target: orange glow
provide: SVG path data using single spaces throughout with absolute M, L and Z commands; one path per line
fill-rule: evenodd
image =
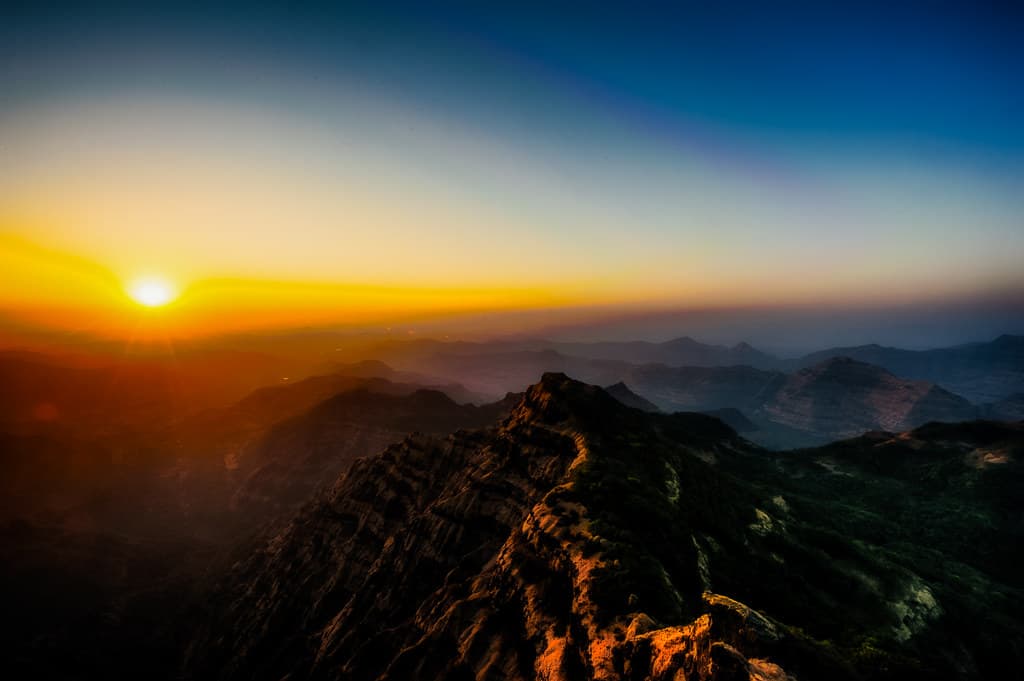
M 498 313 L 529 310 L 549 313 L 555 325 L 572 313 L 596 316 L 609 309 L 628 310 L 915 304 L 988 297 L 1021 290 L 1019 210 L 953 174 L 910 166 L 905 187 L 856 164 L 830 181 L 775 193 L 773 186 L 686 153 L 659 160 L 651 148 L 598 164 L 590 154 L 547 157 L 548 146 L 518 145 L 451 120 L 344 96 L 312 117 L 212 98 L 128 93 L 20 108 L 4 118 L 0 138 L 6 162 L 0 169 L 0 327 L 26 326 L 107 336 L 165 334 L 175 337 L 285 327 L 385 325 L 482 313 L 495 325 Z M 172 293 L 150 286 L 139 294 L 131 281 L 158 272 Z
M 32 331 L 83 334 L 87 336 L 138 341 L 201 337 L 227 333 L 307 327 L 357 328 L 447 319 L 484 313 L 495 330 L 503 324 L 492 313 L 535 311 L 558 323 L 605 316 L 611 311 L 655 309 L 686 305 L 690 309 L 707 309 L 725 305 L 768 306 L 842 302 L 846 305 L 893 299 L 891 291 L 878 282 L 879 291 L 862 291 L 859 300 L 850 295 L 852 282 L 838 275 L 810 290 L 804 284 L 815 268 L 809 264 L 800 275 L 764 281 L 750 275 L 723 282 L 698 266 L 674 272 L 675 276 L 653 281 L 637 268 L 626 268 L 624 273 L 607 273 L 600 279 L 533 282 L 515 287 L 496 283 L 398 284 L 391 285 L 324 281 L 202 276 L 161 263 L 162 278 L 132 279 L 137 272 L 119 271 L 79 255 L 39 245 L 10 232 L 0 234 L 0 333 Z M 524 332 L 510 315 L 505 331 Z M 654 283 L 658 294 L 646 289 Z
M 172 285 L 162 278 L 154 277 L 148 277 L 133 281 L 130 285 L 128 291 L 131 297 L 138 303 L 147 307 L 161 307 L 173 301 L 176 297 L 176 293 Z
M 583 297 L 567 294 L 555 295 L 542 288 L 483 286 L 390 286 L 307 281 L 280 281 L 249 278 L 203 278 L 172 284 L 173 278 L 149 276 L 126 280 L 108 268 L 82 257 L 43 247 L 14 236 L 0 234 L 0 321 L 8 328 L 31 328 L 111 338 L 144 339 L 205 336 L 240 331 L 322 325 L 361 326 L 486 311 L 551 308 L 582 303 Z

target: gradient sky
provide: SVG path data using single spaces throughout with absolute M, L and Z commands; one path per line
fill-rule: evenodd
M 1021 301 L 1024 286 L 1024 15 L 1018 3 L 711 3 L 526 5 L 483 11 L 474 3 L 438 6 L 373 3 L 314 6 L 67 3 L 62 9 L 31 2 L 5 11 L 0 38 L 0 310 L 29 324 L 95 328 L 98 308 L 124 310 L 123 287 L 139 275 L 165 275 L 192 300 L 191 324 L 211 331 L 260 325 L 384 322 L 395 317 L 513 308 L 599 307 L 618 310 L 758 306 L 859 306 Z

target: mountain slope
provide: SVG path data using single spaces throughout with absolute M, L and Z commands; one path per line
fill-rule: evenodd
M 497 423 L 513 406 L 512 402 L 504 401 L 481 406 L 456 404 L 450 397 L 438 391 L 421 389 L 409 394 L 390 394 L 378 392 L 368 387 L 344 392 L 327 399 L 301 415 L 278 424 L 247 448 L 242 457 L 239 472 L 244 479 L 234 496 L 233 505 L 249 519 L 267 517 L 304 501 L 320 486 L 330 483 L 358 458 L 379 452 L 390 444 L 399 442 L 410 432 L 444 434 L 461 429 L 480 428 Z
M 1024 336 L 1003 335 L 990 342 L 978 343 L 921 351 L 916 351 L 872 345 L 828 349 L 805 356 L 799 360 L 799 366 L 810 366 L 832 357 L 845 356 L 880 366 L 899 376 L 934 382 L 976 403 L 993 402 L 1024 391 Z
M 964 399 L 930 383 L 899 378 L 879 367 L 847 358 L 833 358 L 788 376 L 756 413 L 774 423 L 802 431 L 823 442 L 857 435 L 872 430 L 899 431 L 909 429 L 931 421 L 959 421 L 974 418 L 978 411 Z
M 662 410 L 652 402 L 634 392 L 624 382 L 618 382 L 603 389 L 611 396 L 624 405 L 644 411 L 655 413 Z
M 842 679 L 985 678 L 1004 665 L 1017 670 L 1022 660 L 1021 590 L 1004 562 L 1017 556 L 990 554 L 977 561 L 957 549 L 951 535 L 966 528 L 1005 546 L 1019 546 L 1021 430 L 989 424 L 951 434 L 919 432 L 907 444 L 931 476 L 956 481 L 944 497 L 961 505 L 958 517 L 928 516 L 934 509 L 912 493 L 920 471 L 873 470 L 871 439 L 843 444 L 857 464 L 822 465 L 814 452 L 772 454 L 752 447 L 715 418 L 693 414 L 654 415 L 625 407 L 598 388 L 549 373 L 528 392 L 501 427 L 440 438 L 418 435 L 358 463 L 331 490 L 305 507 L 287 527 L 244 553 L 203 603 L 187 666 L 191 678 L 388 679 L 744 679 L 825 678 Z M 898 488 L 904 522 L 914 521 L 939 536 L 911 537 L 882 515 Z M 858 508 L 855 495 L 836 494 L 853 482 L 870 487 L 884 479 L 889 493 Z
M 327 377 L 260 392 L 236 407 L 208 413 L 172 432 L 174 446 L 194 459 L 176 464 L 173 456 L 150 454 L 146 448 L 164 444 L 150 433 L 112 447 L 102 442 L 76 441 L 60 435 L 12 435 L 0 432 L 0 460 L 5 474 L 0 483 L 0 596 L 19 616 L 8 617 L 0 633 L 0 649 L 14 678 L 135 679 L 172 679 L 181 648 L 171 630 L 181 605 L 218 551 L 284 512 L 289 520 L 296 506 L 343 473 L 355 458 L 374 454 L 415 430 L 439 433 L 494 424 L 509 411 L 517 399 L 484 406 L 459 405 L 442 393 L 376 379 L 354 379 L 354 383 Z M 329 389 L 344 385 L 362 386 L 335 396 L 273 426 L 274 413 L 286 416 Z M 232 470 L 224 469 L 224 457 L 238 447 Z

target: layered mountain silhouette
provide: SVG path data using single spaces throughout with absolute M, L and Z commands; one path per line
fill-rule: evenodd
M 396 371 L 375 362 L 336 366 L 338 372 L 262 387 L 228 406 L 193 410 L 174 410 L 166 398 L 173 392 L 146 371 L 125 373 L 106 368 L 64 367 L 42 357 L 8 355 L 0 358 L 0 376 L 13 391 L 3 395 L 10 403 L 0 419 L 0 460 L 6 473 L 0 481 L 0 521 L 16 517 L 45 516 L 45 522 L 91 530 L 99 528 L 134 536 L 217 539 L 256 527 L 276 511 L 301 501 L 318 485 L 330 482 L 353 458 L 374 453 L 414 430 L 437 433 L 494 422 L 507 406 L 461 407 L 443 393 L 420 384 L 396 382 L 372 375 L 375 370 L 395 378 L 429 378 Z M 315 474 L 317 454 L 298 447 L 281 453 L 280 443 L 288 443 L 286 422 L 308 413 L 302 448 L 314 441 L 345 448 L 347 456 L 332 457 L 319 477 Z M 316 406 L 353 391 L 346 409 L 335 409 L 335 424 Z M 458 398 L 477 397 L 455 383 L 440 386 Z M 278 485 L 282 494 L 260 492 L 261 485 Z M 433 400 L 412 396 L 426 389 Z
M 561 371 L 591 382 L 609 384 L 623 380 L 632 386 L 625 373 L 631 367 L 654 364 L 676 367 L 724 367 L 742 365 L 758 369 L 789 372 L 816 365 L 827 359 L 847 357 L 879 366 L 898 376 L 935 383 L 978 404 L 994 402 L 1024 391 L 1024 336 L 1003 335 L 991 341 L 927 350 L 911 350 L 872 345 L 829 348 L 797 358 L 780 358 L 743 343 L 730 347 L 706 344 L 685 336 L 660 343 L 639 341 L 621 342 L 566 342 L 543 340 L 501 341 L 473 343 L 430 340 L 394 341 L 360 346 L 359 351 L 398 366 L 466 382 L 478 391 L 498 395 L 523 388 L 527 381 L 533 381 L 542 371 Z
M 879 367 L 847 358 L 834 358 L 791 374 L 744 367 L 669 367 L 650 365 L 632 370 L 628 379 L 638 392 L 666 411 L 696 411 L 718 413 L 724 409 L 739 410 L 741 418 L 756 426 L 742 428 L 746 436 L 763 444 L 782 448 L 820 444 L 874 430 L 906 430 L 931 421 L 958 421 L 976 418 L 980 411 L 964 399 L 928 382 L 902 379 Z
M 986 422 L 930 426 L 901 435 L 878 433 L 815 450 L 776 454 L 753 446 L 716 418 L 697 414 L 656 414 L 625 406 L 602 389 L 549 373 L 523 396 L 499 427 L 442 436 L 413 435 L 375 456 L 359 459 L 330 489 L 236 558 L 192 615 L 185 677 L 197 679 L 656 679 L 892 679 L 993 678 L 1022 664 L 1024 583 L 1015 567 L 1023 557 L 1020 486 L 1024 426 Z
M 685 336 L 662 342 L 634 341 L 571 342 L 540 339 L 498 340 L 481 342 L 447 341 L 432 339 L 390 340 L 379 342 L 355 342 L 343 345 L 343 349 L 377 358 L 396 366 L 428 366 L 432 359 L 449 356 L 466 358 L 501 354 L 508 355 L 549 351 L 576 358 L 618 361 L 634 364 L 661 363 L 674 366 L 725 366 L 742 364 L 765 368 L 780 368 L 787 361 L 763 352 L 744 342 L 731 347 L 704 343 Z
M 758 350 L 745 342 L 731 347 L 701 343 L 689 337 L 681 337 L 660 343 L 637 341 L 626 342 L 552 343 L 552 348 L 564 354 L 591 359 L 617 360 L 637 364 L 664 364 L 672 366 L 695 366 L 704 367 L 745 365 L 760 368 L 777 368 L 783 365 L 783 360 Z
M 702 344 L 687 337 L 663 343 L 563 343 L 540 341 L 488 343 L 450 343 L 416 341 L 411 348 L 399 343 L 390 347 L 393 355 L 426 373 L 464 382 L 474 392 L 496 395 L 519 390 L 545 371 L 563 372 L 585 382 L 608 385 L 623 383 L 634 393 L 664 411 L 698 411 L 737 410 L 758 428 L 745 431 L 761 444 L 782 448 L 815 445 L 877 429 L 908 429 L 933 420 L 960 420 L 980 417 L 1013 418 L 1018 412 L 1012 397 L 1024 388 L 1024 360 L 1018 337 L 1004 336 L 992 342 L 931 351 L 894 350 L 875 346 L 826 350 L 798 360 L 780 360 L 743 344 L 732 348 Z M 835 361 L 855 359 L 858 364 L 838 365 Z M 972 404 L 963 395 L 977 398 Z M 950 384 L 964 391 L 950 390 Z

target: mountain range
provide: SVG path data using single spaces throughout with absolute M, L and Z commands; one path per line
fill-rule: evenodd
M 990 678 L 1001 665 L 1020 665 L 1021 509 L 1022 392 L 974 405 L 943 386 L 848 357 L 823 357 L 806 367 L 681 366 L 562 354 L 570 349 L 456 344 L 463 352 L 447 355 L 445 343 L 414 341 L 408 347 L 432 351 L 396 368 L 379 360 L 315 359 L 327 374 L 280 376 L 226 403 L 213 399 L 212 376 L 189 387 L 190 368 L 181 374 L 151 364 L 93 365 L 40 355 L 0 354 L 0 378 L 5 384 L 0 420 L 0 596 L 16 613 L 0 631 L 0 650 L 16 678 L 152 679 L 317 678 L 585 679 Z M 1014 374 L 1013 338 L 972 350 L 973 357 L 1002 355 L 1002 378 Z M 585 383 L 542 370 L 553 363 Z M 516 386 L 500 400 L 491 390 Z
M 931 382 L 900 378 L 880 367 L 842 357 L 827 358 L 816 365 L 789 373 L 746 366 L 674 367 L 661 364 L 634 365 L 618 360 L 597 360 L 569 356 L 550 350 L 491 355 L 448 355 L 436 357 L 426 364 L 431 372 L 444 376 L 459 376 L 477 391 L 488 392 L 523 385 L 545 371 L 559 371 L 591 383 L 621 385 L 633 395 L 626 400 L 642 400 L 663 411 L 714 411 L 733 408 L 758 426 L 744 435 L 760 443 L 779 448 L 814 445 L 872 430 L 906 430 L 934 420 L 955 421 L 1013 412 L 1011 403 L 977 406 Z
M 789 372 L 815 365 L 832 358 L 847 357 L 879 366 L 897 376 L 936 383 L 976 404 L 995 402 L 1024 391 L 1024 336 L 1003 335 L 991 341 L 927 350 L 911 350 L 872 345 L 829 348 L 796 358 L 780 358 L 743 343 L 731 347 L 702 343 L 686 336 L 660 343 L 639 341 L 575 343 L 543 340 L 499 341 L 471 343 L 430 340 L 392 341 L 359 346 L 358 351 L 397 367 L 420 370 L 441 376 L 456 375 L 480 391 L 499 395 L 523 388 L 522 376 L 530 373 L 534 381 L 541 371 L 562 371 L 595 383 L 614 383 L 625 365 L 661 364 L 672 367 L 718 367 L 742 365 L 758 369 Z
M 1020 667 L 1024 594 L 1017 566 L 1021 556 L 1022 426 L 984 422 L 928 427 L 900 435 L 876 434 L 815 450 L 775 454 L 752 446 L 715 418 L 694 414 L 652 414 L 624 406 L 601 389 L 547 373 L 496 428 L 441 437 L 414 434 L 376 456 L 360 460 L 324 495 L 311 501 L 287 524 L 248 548 L 214 584 L 194 616 L 199 624 L 186 659 L 187 678 L 392 679 L 897 679 L 987 678 Z
M 899 376 L 934 382 L 976 403 L 995 402 L 1021 392 L 1020 386 L 1024 380 L 1024 336 L 1003 335 L 990 342 L 977 342 L 946 348 L 916 351 L 873 345 L 836 348 L 810 354 L 798 360 L 799 366 L 808 366 L 830 357 L 849 357 L 880 366 Z
M 166 379 L 171 372 L 129 371 L 115 366 L 87 367 L 60 365 L 53 357 L 6 355 L 0 358 L 0 379 L 6 387 L 0 407 L 0 460 L 6 473 L 0 480 L 0 520 L 42 514 L 47 522 L 87 529 L 101 527 L 134 535 L 166 537 L 177 532 L 209 538 L 255 526 L 268 519 L 253 507 L 242 512 L 231 509 L 232 498 L 258 487 L 252 477 L 264 466 L 263 479 L 271 477 L 264 438 L 277 424 L 299 417 L 334 397 L 354 391 L 360 394 L 352 431 L 339 439 L 353 456 L 367 455 L 408 434 L 409 418 L 388 431 L 383 422 L 401 417 L 401 402 L 419 391 L 434 390 L 426 385 L 391 381 L 373 374 L 430 381 L 429 377 L 400 372 L 376 363 L 339 365 L 336 373 L 265 386 L 224 407 L 175 408 L 175 391 Z M 457 385 L 429 383 L 447 392 L 432 392 L 456 413 L 461 408 L 446 395 L 470 399 L 480 397 Z M 417 423 L 430 433 L 453 420 L 425 410 Z M 452 427 L 477 427 L 483 424 L 476 416 Z M 488 412 L 486 407 L 467 406 L 462 413 Z M 321 481 L 331 479 L 341 470 L 335 465 Z M 360 443 L 353 435 L 358 430 L 369 437 Z M 348 427 L 343 414 L 334 428 Z M 277 508 L 280 498 L 266 510 Z M 384 395 L 394 399 L 382 404 Z M 383 415 L 375 418 L 374 407 Z

